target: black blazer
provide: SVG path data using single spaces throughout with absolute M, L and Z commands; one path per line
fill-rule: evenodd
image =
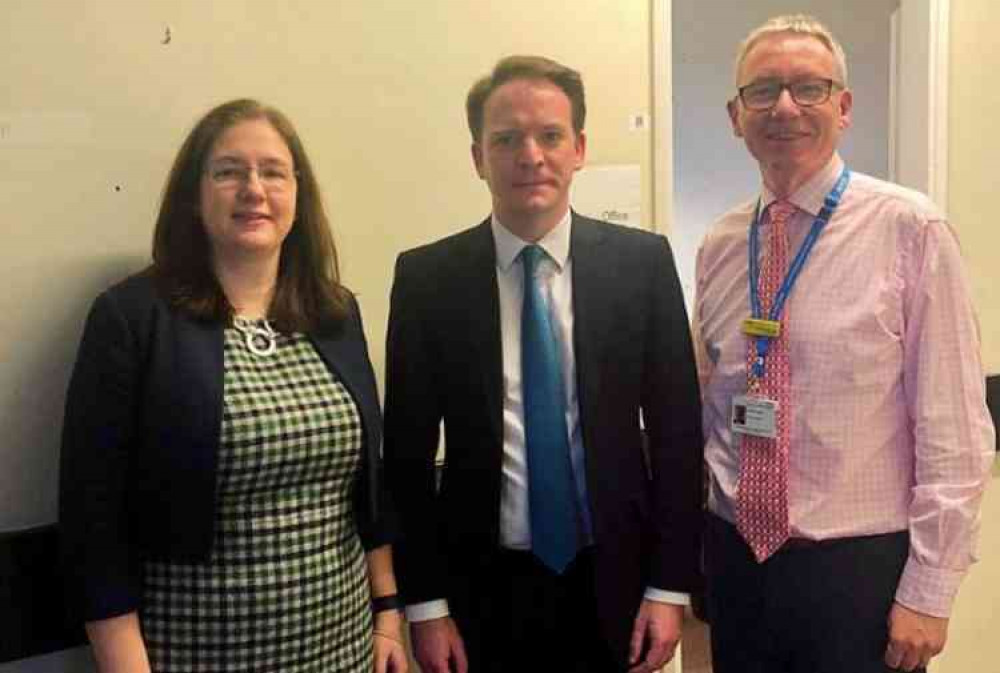
M 162 299 L 150 274 L 141 274 L 125 280 L 99 295 L 89 313 L 67 395 L 62 444 L 59 511 L 62 548 L 72 603 L 87 621 L 135 611 L 140 603 L 143 557 L 190 561 L 206 560 L 213 540 L 217 457 L 222 422 L 223 328 L 219 323 L 200 321 L 174 309 Z M 357 305 L 354 301 L 344 323 L 309 336 L 329 369 L 337 374 L 357 404 L 364 429 L 364 459 L 355 491 L 359 530 L 366 550 L 384 544 L 390 535 L 377 476 L 381 434 L 381 420 L 376 387 Z
M 686 593 L 700 589 L 699 556 L 701 521 L 702 441 L 697 380 L 683 297 L 668 244 L 664 237 L 573 215 L 571 239 L 575 357 L 587 480 L 596 539 L 595 580 L 601 619 L 610 644 L 621 654 L 626 650 L 630 629 L 645 585 Z M 395 552 L 398 582 L 408 604 L 477 591 L 461 581 L 498 546 L 502 448 L 502 354 L 494 242 L 488 219 L 475 228 L 402 254 L 397 261 L 391 304 L 387 352 L 385 451 L 386 481 L 398 511 L 402 535 Z M 435 488 L 434 459 L 443 418 L 447 456 L 438 493 Z M 649 445 L 645 451 L 639 423 L 641 409 Z

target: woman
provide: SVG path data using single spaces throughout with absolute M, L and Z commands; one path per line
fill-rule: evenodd
M 299 671 L 401 673 L 407 669 L 389 544 L 390 533 L 377 470 L 381 431 L 376 389 L 356 301 L 339 283 L 336 254 L 314 174 L 296 132 L 281 112 L 251 100 L 236 100 L 215 108 L 197 123 L 181 148 L 167 182 L 155 230 L 152 267 L 102 293 L 91 309 L 67 396 L 60 484 L 60 520 L 71 589 L 80 606 L 100 672 Z

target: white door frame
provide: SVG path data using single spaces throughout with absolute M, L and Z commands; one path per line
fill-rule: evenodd
M 672 141 L 673 137 L 672 90 L 673 57 L 672 50 L 672 0 L 651 0 L 651 68 L 650 79 L 652 108 L 651 113 L 651 127 L 652 159 L 650 172 L 652 183 L 651 222 L 652 230 L 664 234 L 669 233 L 673 218 L 674 169 Z
M 948 86 L 950 7 L 949 0 L 902 0 L 892 19 L 892 55 L 889 133 L 890 140 L 889 179 L 925 193 L 942 209 L 947 209 L 948 147 Z
M 900 0 L 901 7 L 894 18 L 893 70 L 891 74 L 890 119 L 890 178 L 925 193 L 942 209 L 947 209 L 948 147 L 948 85 L 950 0 Z M 670 234 L 673 217 L 672 21 L 672 0 L 651 0 L 651 59 L 652 225 L 655 232 Z M 906 53 L 906 58 L 898 58 L 898 48 Z

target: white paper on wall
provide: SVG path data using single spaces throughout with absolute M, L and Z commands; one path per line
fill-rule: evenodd
M 572 207 L 580 214 L 626 226 L 642 228 L 641 207 L 641 183 L 640 168 L 638 164 L 626 164 L 622 165 L 603 165 L 586 167 L 577 172 L 572 183 L 571 196 Z

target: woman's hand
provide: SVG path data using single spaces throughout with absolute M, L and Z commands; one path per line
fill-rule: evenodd
M 374 673 L 406 673 L 408 666 L 408 661 L 403 641 L 403 621 L 402 614 L 397 610 L 386 610 L 375 614 L 373 638 L 374 650 Z
M 132 612 L 127 614 L 106 619 L 88 622 L 84 625 L 92 646 L 98 673 L 150 673 L 150 667 L 137 613 Z

